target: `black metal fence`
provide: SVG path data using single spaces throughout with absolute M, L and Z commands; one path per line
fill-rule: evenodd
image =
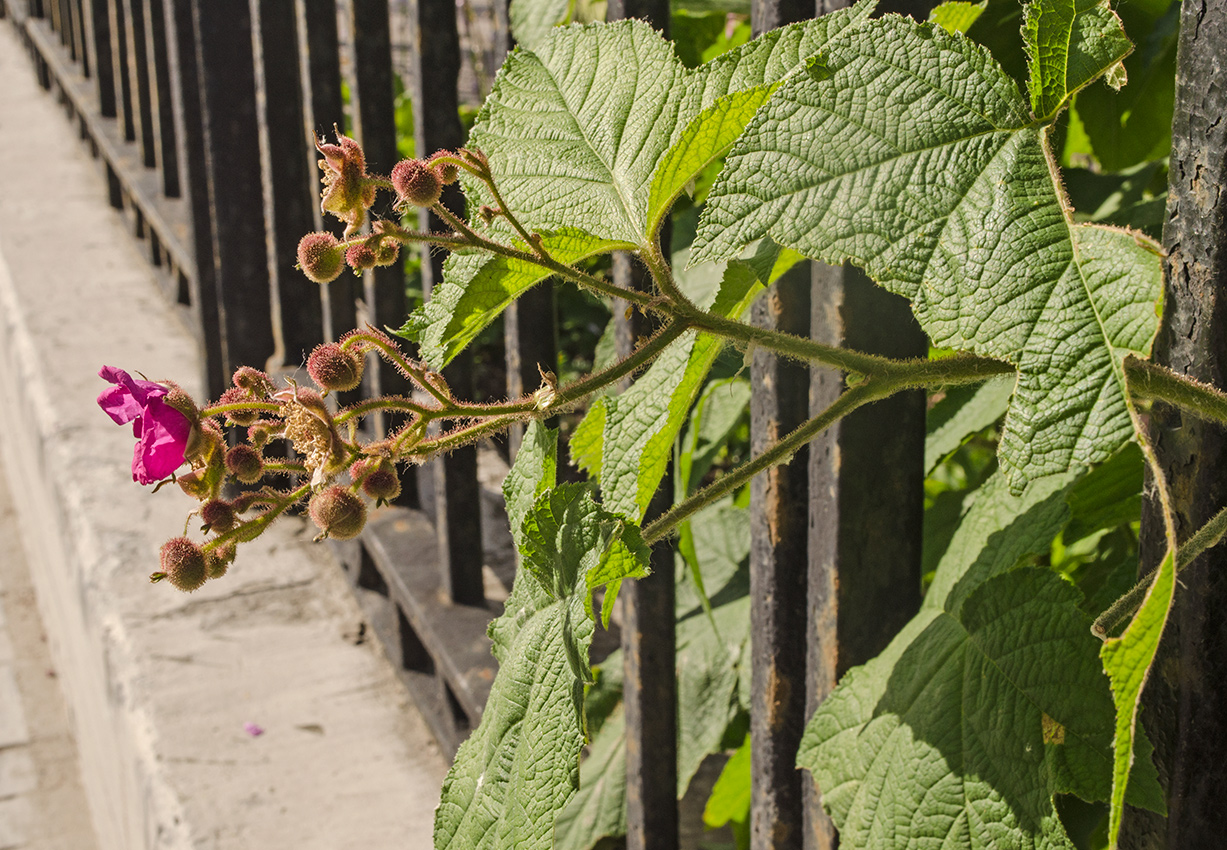
M 111 204 L 124 213 L 171 302 L 179 306 L 203 353 L 209 394 L 219 395 L 238 364 L 266 364 L 272 372 L 295 369 L 314 345 L 364 322 L 398 325 L 406 313 L 405 275 L 399 264 L 317 288 L 294 269 L 296 245 L 302 234 L 334 224 L 320 219 L 312 134 L 341 125 L 363 144 L 371 171 L 387 173 L 398 158 L 394 115 L 393 18 L 385 0 L 5 0 L 0 6 L 27 43 L 41 83 L 57 94 L 105 173 Z M 793 764 L 804 721 L 845 670 L 877 654 L 919 606 L 925 396 L 917 391 L 856 412 L 781 467 L 756 479 L 752 489 L 752 846 L 832 848 L 838 841 L 811 782 Z M 374 627 L 445 750 L 452 751 L 478 721 L 495 672 L 484 630 L 500 606 L 485 599 L 476 452 L 469 448 L 425 468 L 404 488 L 403 510 L 379 513 L 360 539 L 338 549 Z M 677 844 L 674 622 L 672 552 L 662 547 L 657 575 L 626 591 L 620 632 L 626 659 L 628 847 L 668 850 Z M 756 309 L 755 321 L 832 343 L 895 356 L 923 355 L 926 343 L 905 305 L 849 268 L 803 267 L 778 283 Z M 455 0 L 410 0 L 404 4 L 417 151 L 457 147 L 464 141 L 456 100 L 461 54 Z M 826 406 L 842 387 L 841 375 L 756 354 L 753 362 L 752 441 L 754 450 Z M 555 361 L 551 294 L 541 287 L 505 317 L 507 391 L 516 396 L 537 385 L 537 365 Z M 837 0 L 753 0 L 753 23 L 757 33 L 843 4 Z M 610 17 L 640 16 L 668 30 L 668 0 L 611 0 Z M 1222 204 L 1206 255 L 1220 304 L 1227 282 Z M 492 10 L 495 66 L 506 39 L 506 9 L 500 0 Z M 366 393 L 395 390 L 400 379 L 388 369 L 370 372 Z M 472 382 L 471 365 L 462 359 L 447 371 L 448 384 L 462 392 Z M 636 286 L 635 267 L 624 258 L 614 264 L 620 285 Z M 1218 133 L 1215 179 L 1223 185 L 1222 129 L 1187 115 Z M 438 256 L 422 264 L 426 294 L 440 273 Z M 895 10 L 926 14 L 926 0 L 905 0 Z M 1214 0 L 1212 19 L 1223 32 L 1224 0 Z M 1206 378 L 1222 383 L 1221 364 Z

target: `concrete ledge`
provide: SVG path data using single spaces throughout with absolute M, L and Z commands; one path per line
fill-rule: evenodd
M 18 506 L 22 538 L 80 746 L 83 782 L 102 849 L 168 848 L 333 850 L 429 846 L 432 814 L 446 765 L 386 659 L 359 638 L 360 614 L 327 549 L 309 544 L 310 532 L 296 521 L 283 522 L 257 542 L 243 547 L 228 576 L 189 596 L 148 581 L 161 541 L 181 533 L 191 502 L 171 488 L 155 495 L 130 481 L 132 436 L 100 413 L 93 400 L 105 385 L 95 375 L 104 362 L 156 378 L 174 378 L 199 399 L 201 368 L 191 339 L 159 294 L 152 273 L 106 198 L 104 183 L 53 99 L 41 90 L 9 25 L 0 23 L 0 129 L 14 150 L 0 173 L 0 442 Z M 256 738 L 243 729 L 249 721 L 267 730 Z

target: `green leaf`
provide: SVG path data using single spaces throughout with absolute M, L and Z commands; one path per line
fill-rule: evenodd
M 928 413 L 928 431 L 925 443 L 925 469 L 927 474 L 944 458 L 960 446 L 969 435 L 979 432 L 996 422 L 1006 411 L 1013 389 L 1013 380 L 1008 377 L 992 378 L 968 393 L 959 393 L 956 387 Z
M 966 33 L 984 11 L 988 4 L 986 0 L 977 3 L 964 0 L 949 0 L 934 8 L 930 13 L 928 20 L 941 26 L 949 32 L 955 32 Z
M 594 627 L 590 602 L 593 590 L 601 584 L 646 572 L 647 550 L 627 522 L 596 505 L 584 485 L 565 485 L 541 494 L 522 521 L 522 563 L 506 613 L 490 627 L 500 666 L 477 731 L 462 745 L 445 782 L 435 824 L 435 848 L 504 850 L 552 847 L 555 817 L 574 794 L 579 774 L 579 755 L 583 742 L 583 683 L 591 678 L 587 657 Z M 518 506 L 527 488 L 516 484 L 514 501 Z
M 1071 848 L 1052 802 L 1056 793 L 1074 793 L 1087 799 L 1103 799 L 1110 790 L 1112 707 L 1106 681 L 1094 660 L 1097 648 L 1075 589 L 1048 569 L 1022 568 L 993 576 L 975 589 L 956 612 L 927 606 L 874 662 L 850 672 L 814 716 L 803 738 L 797 763 L 812 770 L 843 841 L 857 847 L 952 846 Z
M 532 421 L 526 427 L 519 450 L 502 486 L 508 518 L 514 541 L 518 551 L 523 545 L 521 527 L 524 519 L 540 495 L 555 487 L 557 468 L 557 449 L 558 431 L 544 426 L 538 421 Z
M 400 335 L 420 341 L 422 357 L 435 369 L 442 369 L 517 298 L 533 286 L 552 276 L 549 270 L 529 261 L 481 252 L 451 253 L 444 263 L 443 283 L 432 292 L 430 297 L 408 320 Z M 559 262 L 569 264 L 631 245 L 599 239 L 574 228 L 564 228 L 558 231 L 543 234 L 543 247 Z M 528 247 L 521 242 L 515 242 L 517 248 L 527 251 Z
M 1132 49 L 1119 19 L 1105 0 L 1033 0 L 1025 6 L 1023 34 L 1029 61 L 1031 102 L 1034 114 L 1043 119 L 1051 118 L 1064 104 L 1069 95 L 1096 79 L 1120 62 Z
M 703 333 L 679 339 L 662 352 L 643 375 L 623 395 L 607 400 L 601 467 L 602 500 L 606 505 L 637 520 L 642 517 L 662 478 L 675 441 L 686 421 L 687 415 L 723 345 L 723 340 Z M 740 260 L 728 263 L 719 291 L 710 294 L 711 302 L 728 308 L 730 317 L 740 319 L 762 287 L 752 266 Z
M 570 22 L 574 9 L 574 0 L 512 0 L 508 9 L 509 21 L 513 38 L 519 44 L 530 48 L 548 35 L 552 28 Z
M 733 431 L 746 419 L 751 392 L 749 380 L 735 376 L 730 378 L 711 382 L 705 387 L 693 411 L 686 436 L 682 442 L 683 447 L 678 459 L 678 477 L 687 494 L 696 490 L 727 443 Z
M 748 733 L 743 743 L 728 760 L 714 786 L 703 813 L 704 824 L 711 829 L 718 828 L 731 821 L 743 822 L 748 819 L 751 799 L 751 740 Z
M 1150 768 L 1148 753 L 1133 744 L 1137 735 L 1141 693 L 1153 663 L 1172 603 L 1175 580 L 1174 556 L 1169 552 L 1158 568 L 1151 586 L 1137 614 L 1121 636 L 1105 640 L 1100 651 L 1104 669 L 1109 677 L 1116 710 L 1116 722 L 1113 743 L 1114 756 L 1112 789 L 1109 818 L 1109 843 L 1115 848 L 1119 834 L 1123 808 L 1137 780 L 1135 761 L 1140 756 L 1143 764 Z
M 553 30 L 529 50 L 518 48 L 508 58 L 472 131 L 472 143 L 488 154 L 494 179 L 514 213 L 530 229 L 553 231 L 567 225 L 608 240 L 648 246 L 648 221 L 653 179 L 662 158 L 697 115 L 723 97 L 778 81 L 801 65 L 831 37 L 862 22 L 873 7 L 864 3 L 818 20 L 792 26 L 738 48 L 692 71 L 684 67 L 667 41 L 643 22 L 628 21 Z M 671 167 L 663 198 L 667 196 L 681 172 Z M 734 112 L 744 116 L 746 104 L 738 98 Z M 711 156 L 695 147 L 694 162 Z M 702 136 L 695 132 L 688 147 Z
M 626 752 L 624 711 L 619 704 L 592 741 L 589 754 L 580 766 L 580 789 L 558 817 L 555 825 L 554 850 L 591 850 L 601 838 L 624 835 L 626 831 Z
M 742 90 L 721 98 L 694 118 L 660 161 L 653 175 L 649 197 L 647 230 L 649 234 L 657 232 L 673 204 L 689 182 L 705 168 L 728 151 L 759 107 L 769 99 L 779 83 Z
M 1000 460 L 1016 492 L 1030 479 L 1103 460 L 1132 435 L 1119 361 L 1131 350 L 1146 356 L 1157 325 L 1155 305 L 1161 290 L 1161 264 L 1157 246 L 1129 232 L 1072 223 L 1066 216 L 1045 151 L 1045 127 L 1035 124 L 1016 86 L 984 49 L 965 38 L 896 16 L 866 23 L 856 39 L 832 41 L 823 55 L 823 74 L 794 74 L 756 115 L 730 155 L 700 221 L 691 262 L 718 259 L 763 236 L 832 265 L 851 260 L 888 289 L 904 296 L 935 345 L 1007 360 L 1020 370 L 1001 439 Z
M 1108 529 L 1139 520 L 1141 512 L 1144 461 L 1141 450 L 1136 443 L 1129 443 L 1122 450 L 1081 479 L 1070 492 L 1067 500 L 1071 511 L 1071 519 L 1062 536 L 1067 544 L 1103 529 Z
M 1164 0 L 1150 9 L 1141 9 L 1137 3 L 1121 3 L 1119 10 L 1129 32 L 1135 35 L 1140 48 L 1123 62 L 1130 83 L 1118 92 L 1105 85 L 1090 86 L 1078 94 L 1076 107 L 1091 143 L 1095 157 L 1105 171 L 1120 171 L 1148 160 L 1167 160 L 1171 142 L 1170 133 L 1173 113 L 1180 2 L 1167 4 Z

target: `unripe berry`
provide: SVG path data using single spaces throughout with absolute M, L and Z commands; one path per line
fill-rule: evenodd
M 168 540 L 160 549 L 160 561 L 161 569 L 170 583 L 180 590 L 190 592 L 202 586 L 206 579 L 206 559 L 200 548 L 185 536 Z
M 394 462 L 385 458 L 371 458 L 355 462 L 351 467 L 350 474 L 354 481 L 359 482 L 364 493 L 371 498 L 389 502 L 395 500 L 401 493 L 401 483 Z
M 336 279 L 343 269 L 344 253 L 340 243 L 330 232 L 314 232 L 306 235 L 300 240 L 297 251 L 298 266 L 309 279 L 319 284 L 326 284 Z
M 379 242 L 375 252 L 377 266 L 388 266 L 394 264 L 399 254 L 399 243 L 392 239 L 384 239 Z
M 443 182 L 438 172 L 428 164 L 418 159 L 406 159 L 398 163 L 392 170 L 391 181 L 398 196 L 402 202 L 419 207 L 429 207 L 438 201 L 441 196 Z
M 375 267 L 378 262 L 378 256 L 376 252 L 366 241 L 349 246 L 345 253 L 345 260 L 356 273 Z
M 263 471 L 263 461 L 260 454 L 254 447 L 244 444 L 239 444 L 230 449 L 225 455 L 225 465 L 228 471 L 239 481 L 245 484 L 253 484 L 261 478 Z
M 337 540 L 349 540 L 360 534 L 366 522 L 367 510 L 362 499 L 349 490 L 333 484 L 312 496 L 308 508 L 311 518 L 327 537 Z
M 363 364 L 361 359 L 356 353 L 335 343 L 326 343 L 317 347 L 308 358 L 307 365 L 308 373 L 318 386 L 325 390 L 342 392 L 354 389 L 360 384 L 363 373 Z
M 203 522 L 210 531 L 221 533 L 228 531 L 234 526 L 236 519 L 233 507 L 228 502 L 214 499 L 203 504 L 200 509 L 200 515 Z

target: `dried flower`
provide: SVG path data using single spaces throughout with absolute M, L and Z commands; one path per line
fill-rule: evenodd
M 347 223 L 346 236 L 354 232 L 364 223 L 366 211 L 375 201 L 376 188 L 370 181 L 366 169 L 364 153 L 356 141 L 342 134 L 334 126 L 339 144 L 328 144 L 317 138 L 315 147 L 325 157 L 317 163 L 324 172 L 322 180 L 325 186 L 321 202 L 321 212 L 329 212 Z
M 137 439 L 132 462 L 133 479 L 142 484 L 154 483 L 165 478 L 185 462 L 185 451 L 192 428 L 191 421 L 181 412 L 164 401 L 170 390 L 167 386 L 153 382 L 133 379 L 128 373 L 115 367 L 105 366 L 99 372 L 100 377 L 116 385 L 103 391 L 97 398 L 98 405 L 118 424 L 132 422 L 134 435 Z

